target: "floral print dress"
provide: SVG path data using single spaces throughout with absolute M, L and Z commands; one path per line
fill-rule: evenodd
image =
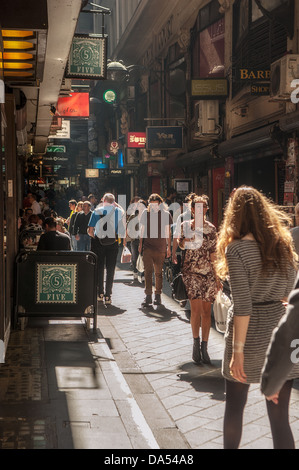
M 181 224 L 181 231 L 180 244 L 186 238 L 192 238 L 189 234 L 193 234 L 193 242 L 185 242 L 185 256 L 182 269 L 183 280 L 186 288 L 189 300 L 200 299 L 207 302 L 214 302 L 218 291 L 213 265 L 211 259 L 211 254 L 216 252 L 217 236 L 217 232 L 215 226 L 208 221 L 204 220 L 203 228 L 199 236 L 191 227 L 192 221 L 186 221 Z

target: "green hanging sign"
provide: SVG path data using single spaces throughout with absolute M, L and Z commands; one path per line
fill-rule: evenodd
M 66 69 L 66 78 L 83 79 L 91 79 L 95 80 L 100 79 L 106 79 L 107 65 L 107 37 L 99 36 L 79 35 L 75 35 L 71 47 L 68 61 Z

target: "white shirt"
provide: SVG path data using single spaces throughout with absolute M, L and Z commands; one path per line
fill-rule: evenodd
M 33 212 L 33 214 L 39 214 L 41 213 L 41 209 L 40 204 L 36 201 L 34 201 L 31 206 L 31 208 Z

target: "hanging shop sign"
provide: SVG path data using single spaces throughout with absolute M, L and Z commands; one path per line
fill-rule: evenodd
M 144 132 L 129 132 L 127 135 L 127 147 L 130 148 L 145 148 L 146 146 L 146 133 Z
M 50 138 L 57 139 L 70 139 L 70 120 L 62 119 L 61 129 L 57 130 L 52 134 L 51 132 L 50 134 Z
M 89 93 L 73 93 L 69 96 L 65 97 L 59 97 L 56 110 L 56 115 L 64 117 L 89 117 Z
M 152 126 L 146 128 L 146 148 L 149 150 L 160 150 L 183 149 L 183 126 L 164 126 L 160 127 L 156 126 Z
M 263 69 L 245 68 L 240 68 L 238 72 L 238 79 L 244 81 L 269 81 L 271 77 L 271 70 L 267 69 Z
M 202 99 L 221 99 L 227 98 L 229 94 L 229 87 L 228 80 L 224 78 L 211 78 L 207 79 L 197 79 L 191 81 L 191 96 L 195 98 Z
M 107 37 L 100 36 L 76 35 L 75 34 L 71 47 L 66 70 L 66 78 L 83 79 L 94 79 L 92 80 L 106 79 L 107 67 Z
M 109 145 L 109 151 L 112 155 L 116 155 L 117 154 L 119 149 L 120 149 L 119 143 L 116 141 L 111 141 Z

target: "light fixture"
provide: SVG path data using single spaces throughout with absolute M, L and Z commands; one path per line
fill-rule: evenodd
M 124 65 L 122 61 L 109 61 L 107 65 L 107 78 L 114 81 L 120 81 L 127 80 L 129 77 L 129 72 L 125 65 Z
M 103 97 L 104 101 L 108 103 L 115 103 L 117 96 L 115 91 L 111 89 L 109 89 L 104 92 Z
M 31 30 L 12 30 L 2 29 L 3 45 L 3 52 L 0 53 L 0 68 L 3 69 L 3 74 L 6 79 L 10 77 L 15 78 L 22 78 L 27 79 L 33 78 L 35 74 L 36 50 L 36 33 Z

